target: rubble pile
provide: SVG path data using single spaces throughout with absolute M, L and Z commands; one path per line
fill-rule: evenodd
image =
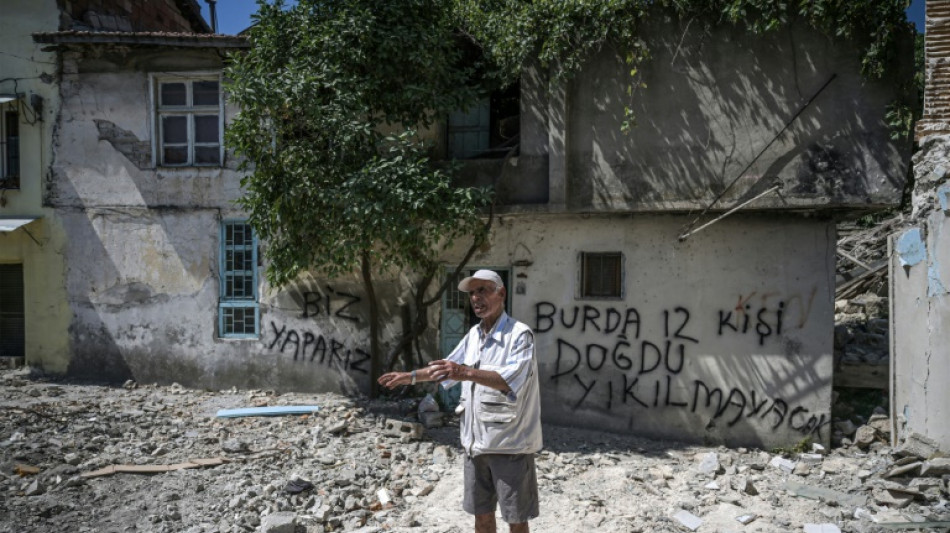
M 886 367 L 889 362 L 889 334 L 888 299 L 869 292 L 848 300 L 836 300 L 835 305 L 835 321 L 834 346 L 836 363 L 881 365 Z
M 903 213 L 896 213 L 870 226 L 863 227 L 853 222 L 839 223 L 836 262 L 836 275 L 834 351 L 836 385 L 854 387 L 887 388 L 888 367 L 890 362 L 887 239 L 907 224 Z
M 0 371 L 0 532 L 290 532 L 361 531 L 459 532 L 472 530 L 472 518 L 461 511 L 461 458 L 456 417 L 446 416 L 445 427 L 422 428 L 415 403 L 373 402 L 329 394 L 276 394 L 263 391 L 193 391 L 174 386 L 107 387 L 58 383 L 30 378 L 26 371 Z M 874 417 L 856 430 L 850 446 L 829 451 L 815 444 L 793 451 L 713 448 L 550 426 L 545 426 L 545 448 L 537 457 L 543 516 L 531 523 L 534 531 L 750 531 L 858 531 L 911 530 L 950 521 L 950 462 L 922 437 L 894 450 L 887 447 L 888 420 Z M 316 404 L 321 410 L 311 415 L 268 417 L 216 418 L 214 413 L 224 408 Z

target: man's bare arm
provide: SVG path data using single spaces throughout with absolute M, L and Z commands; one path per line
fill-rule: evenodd
M 479 369 L 459 364 L 443 359 L 431 362 L 426 368 L 433 380 L 441 381 L 447 379 L 458 381 L 472 381 L 480 385 L 486 386 L 506 393 L 511 390 L 508 384 L 502 376 L 497 371 Z

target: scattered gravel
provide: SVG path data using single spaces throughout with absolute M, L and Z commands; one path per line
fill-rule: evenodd
M 461 473 L 457 419 L 447 415 L 444 426 L 421 430 L 413 401 L 381 402 L 329 394 L 277 394 L 265 391 L 194 391 L 175 385 L 109 387 L 60 383 L 30 377 L 26 371 L 0 371 L 0 532 L 287 532 L 361 531 L 470 532 L 474 520 L 461 511 Z M 949 465 L 923 437 L 896 450 L 886 447 L 887 418 L 878 415 L 854 430 L 853 445 L 828 451 L 818 447 L 787 453 L 749 449 L 711 448 L 545 425 L 545 449 L 538 455 L 542 516 L 531 524 L 534 531 L 716 532 L 885 531 L 883 522 L 950 521 L 948 494 Z M 214 415 L 221 408 L 320 404 L 316 415 L 223 419 Z M 170 465 L 224 457 L 222 464 L 151 474 L 119 473 L 92 477 L 83 475 L 111 465 Z

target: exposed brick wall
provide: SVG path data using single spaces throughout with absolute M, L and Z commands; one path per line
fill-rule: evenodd
M 196 0 L 58 0 L 64 16 L 60 26 L 62 30 L 109 31 L 148 31 L 202 33 L 208 31 L 200 16 L 199 7 Z
M 926 25 L 925 48 L 926 76 L 924 95 L 924 106 L 922 119 L 917 123 L 917 137 L 938 133 L 945 134 L 950 132 L 950 0 L 926 0 Z

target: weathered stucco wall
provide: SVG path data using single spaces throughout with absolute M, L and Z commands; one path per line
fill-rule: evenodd
M 220 69 L 220 56 L 214 51 L 179 50 L 135 51 L 109 47 L 94 54 L 66 53 L 63 81 L 63 109 L 60 118 L 52 183 L 46 197 L 66 227 L 69 264 L 67 278 L 68 302 L 75 316 L 69 329 L 72 355 L 68 368 L 72 374 L 110 380 L 129 378 L 144 382 L 177 382 L 194 387 L 225 388 L 233 386 L 289 390 L 356 392 L 369 390 L 368 342 L 363 341 L 368 311 L 362 297 L 353 295 L 353 282 L 302 282 L 276 292 L 259 283 L 261 299 L 260 339 L 221 339 L 218 330 L 220 222 L 243 217 L 234 202 L 240 195 L 240 176 L 230 155 L 222 168 L 155 168 L 151 161 L 153 129 L 148 73 L 202 73 Z M 388 301 L 397 301 L 384 280 L 379 290 Z M 226 105 L 226 118 L 237 111 Z
M 897 422 L 898 437 L 903 438 L 913 433 L 924 435 L 936 441 L 943 452 L 950 452 L 950 389 L 946 386 L 950 378 L 950 262 L 950 151 L 950 137 L 932 136 L 925 139 L 921 150 L 915 157 L 914 219 L 917 224 L 892 237 L 891 247 L 893 251 L 890 267 L 892 333 L 892 419 Z
M 548 184 L 552 204 L 563 203 L 570 211 L 650 211 L 703 209 L 734 181 L 717 207 L 724 209 L 780 183 L 783 189 L 755 201 L 759 209 L 816 208 L 870 208 L 899 202 L 910 146 L 893 141 L 883 120 L 886 106 L 894 100 L 900 83 L 910 83 L 910 66 L 899 66 L 883 80 L 870 80 L 860 75 L 860 48 L 852 43 L 830 39 L 800 24 L 762 35 L 752 35 L 728 26 L 709 30 L 700 21 L 680 22 L 659 19 L 645 29 L 652 56 L 640 69 L 644 85 L 627 97 L 628 69 L 614 47 L 607 47 L 560 91 L 547 92 L 547 77 L 535 67 L 522 78 L 524 93 L 520 166 L 531 171 L 516 177 L 517 183 Z M 634 112 L 635 124 L 628 133 L 621 132 L 625 106 Z M 901 63 L 911 65 L 912 50 L 908 36 Z
M 0 94 L 17 94 L 21 96 L 17 101 L 6 104 L 3 109 L 17 108 L 20 118 L 19 129 L 20 173 L 18 187 L 0 191 L 0 217 L 21 218 L 42 217 L 26 226 L 9 233 L 0 232 L 0 263 L 19 264 L 23 265 L 25 359 L 28 364 L 56 372 L 64 371 L 69 360 L 68 343 L 69 308 L 66 302 L 63 249 L 66 236 L 52 212 L 43 202 L 43 193 L 48 177 L 48 165 L 52 157 L 52 134 L 59 106 L 59 95 L 56 80 L 56 56 L 33 42 L 31 32 L 55 30 L 60 22 L 55 0 L 10 0 L 3 3 L 0 19 L 0 34 L 3 38 L 0 59 Z
M 499 219 L 489 249 L 473 259 L 472 264 L 488 266 L 521 265 L 512 268 L 512 314 L 536 330 L 544 420 L 659 437 L 718 443 L 772 446 L 793 444 L 806 438 L 827 443 L 830 436 L 830 406 L 832 374 L 834 223 L 816 219 L 753 217 L 729 218 L 682 244 L 676 239 L 686 216 L 575 217 L 522 216 Z M 578 296 L 580 252 L 622 252 L 624 269 L 622 300 L 583 299 Z

